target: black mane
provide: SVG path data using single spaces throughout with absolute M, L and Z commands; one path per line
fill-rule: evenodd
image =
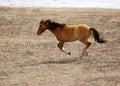
M 49 24 L 49 28 L 48 29 L 53 30 L 57 29 L 56 28 L 65 26 L 67 24 L 62 24 L 49 20 L 47 20 L 48 24 Z

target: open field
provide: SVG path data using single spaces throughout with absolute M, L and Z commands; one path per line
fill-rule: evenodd
M 14 8 L 0 7 L 0 86 L 120 86 L 120 9 L 98 9 L 92 8 L 94 9 L 78 8 Z M 84 47 L 84 45 L 78 41 L 65 44 L 65 48 L 71 51 L 72 55 L 67 55 L 60 51 L 57 47 L 58 42 L 54 36 L 48 31 L 39 36 L 36 33 L 41 19 L 50 19 L 61 23 L 72 24 L 78 24 L 85 23 L 97 29 L 105 39 L 110 40 L 105 44 L 99 44 L 95 42 L 92 45 L 88 50 L 89 56 L 83 58 L 79 60 L 78 59 Z

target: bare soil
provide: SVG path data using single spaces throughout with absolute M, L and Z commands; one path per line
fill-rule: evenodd
M 4 7 L 0 7 L 0 86 L 120 86 L 120 9 L 106 9 L 90 8 L 92 9 L 86 8 L 16 8 Z M 78 41 L 74 42 L 66 43 L 64 47 L 68 50 L 71 51 L 72 55 L 67 55 L 60 51 L 57 47 L 58 42 L 53 34 L 48 31 L 44 32 L 42 35 L 38 36 L 36 32 L 39 26 L 40 19 L 50 19 L 61 23 L 70 24 L 79 24 L 84 23 L 89 25 L 97 29 L 101 34 L 104 38 L 109 41 L 105 44 L 99 44 L 94 42 L 88 50 L 89 54 L 88 56 L 83 58 L 79 59 L 82 52 L 82 50 L 85 46 Z

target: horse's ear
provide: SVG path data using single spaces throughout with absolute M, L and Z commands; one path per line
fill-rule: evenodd
M 51 23 L 51 20 L 49 19 L 47 20 L 46 21 L 47 24 Z
M 43 19 L 40 21 L 40 24 L 44 22 Z
M 49 22 L 49 20 L 45 20 L 44 23 L 45 25 L 49 25 L 50 20 Z

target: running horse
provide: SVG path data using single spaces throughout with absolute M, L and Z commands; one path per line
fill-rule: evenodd
M 86 45 L 82 52 L 82 56 L 84 56 L 88 55 L 87 49 L 90 47 L 91 43 L 88 39 L 92 37 L 92 39 L 93 37 L 95 41 L 99 43 L 104 43 L 107 41 L 102 38 L 100 38 L 100 34 L 99 33 L 95 28 L 91 28 L 91 27 L 85 24 L 74 25 L 70 25 L 62 24 L 49 20 L 41 20 L 40 23 L 37 33 L 38 35 L 42 34 L 45 30 L 48 30 L 54 34 L 59 42 L 58 44 L 58 48 L 63 52 L 70 55 L 72 54 L 70 52 L 65 50 L 63 47 L 64 43 L 67 42 L 71 42 L 79 40 L 81 42 Z

